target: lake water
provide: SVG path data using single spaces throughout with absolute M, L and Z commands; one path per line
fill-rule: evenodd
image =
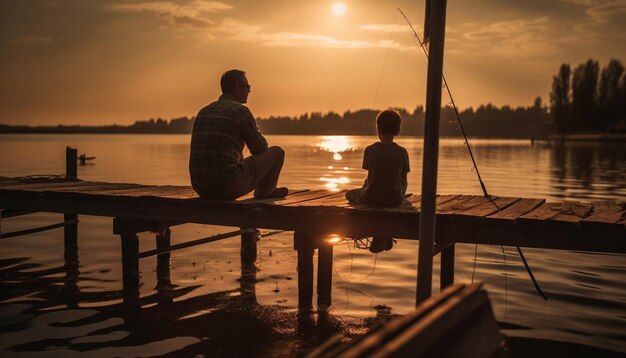
M 238 237 L 171 253 L 171 287 L 157 285 L 155 257 L 140 261 L 142 310 L 129 312 L 121 304 L 121 267 L 119 238 L 112 233 L 111 218 L 81 216 L 79 227 L 79 272 L 64 269 L 62 229 L 4 240 L 0 249 L 0 353 L 3 357 L 200 356 L 294 355 L 318 344 L 333 334 L 360 335 L 378 318 L 407 313 L 414 307 L 417 258 L 417 242 L 401 240 L 391 251 L 375 255 L 346 243 L 334 247 L 333 304 L 327 315 L 302 316 L 297 314 L 296 254 L 292 246 L 292 232 L 271 236 L 259 242 L 257 266 L 241 270 Z M 626 259 L 625 255 L 530 249 L 523 250 L 548 301 L 544 301 L 534 289 L 514 247 L 456 245 L 456 282 L 483 281 L 504 334 L 515 339 L 533 338 L 530 347 L 540 353 L 552 346 L 544 340 L 566 342 L 572 352 L 587 352 L 580 345 L 602 348 L 592 354 L 609 354 L 608 350 L 626 353 Z M 471 140 L 479 168 L 490 194 L 581 201 L 626 199 L 626 145 L 603 143 L 551 145 L 520 140 Z M 78 167 L 78 177 L 87 180 L 157 184 L 188 185 L 188 135 L 0 135 L 0 177 L 64 173 L 65 147 L 69 145 L 96 159 L 89 165 Z M 365 136 L 268 136 L 269 144 L 282 146 L 288 152 L 280 184 L 295 189 L 346 189 L 360 186 L 366 174 L 361 168 L 363 149 L 377 138 Z M 441 139 L 438 193 L 482 194 L 462 139 Z M 400 137 L 398 141 L 410 154 L 409 192 L 420 193 L 422 140 Z M 2 221 L 3 233 L 58 222 L 62 215 L 40 213 Z M 187 224 L 172 228 L 172 244 L 231 230 L 232 228 Z M 154 248 L 154 234 L 140 234 L 140 251 Z M 436 257 L 434 282 L 438 282 Z

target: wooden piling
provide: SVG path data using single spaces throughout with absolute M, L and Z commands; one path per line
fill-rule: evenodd
M 315 243 L 314 244 L 314 239 L 310 233 L 296 231 L 294 234 L 294 249 L 297 250 L 298 260 L 297 264 L 298 280 L 298 306 L 300 311 L 307 311 L 312 309 L 313 285 L 313 259 Z
M 165 288 L 169 288 L 171 286 L 170 265 L 171 255 L 169 251 L 168 252 L 164 252 L 157 255 L 157 289 Z M 157 249 L 168 247 L 170 246 L 171 238 L 171 231 L 168 227 L 161 232 L 156 235 L 156 245 Z
M 66 265 L 76 265 L 78 262 L 78 215 L 74 213 L 64 213 L 64 220 L 65 224 L 64 229 L 64 256 Z M 77 149 L 68 147 L 66 147 L 66 175 L 70 178 L 77 178 Z
M 319 307 L 327 307 L 331 305 L 332 301 L 332 281 L 333 259 L 333 245 L 329 243 L 320 242 L 318 248 L 318 265 L 317 290 L 318 298 L 317 302 Z
M 123 288 L 125 294 L 135 294 L 139 289 L 139 260 L 138 255 L 139 251 L 138 240 L 138 234 L 128 232 L 120 234 L 122 249 Z
M 435 240 L 435 223 L 439 136 L 439 122 L 440 118 L 444 47 L 446 10 L 447 0 L 427 0 L 427 6 L 429 14 L 427 21 L 431 39 L 429 52 L 425 122 L 421 207 L 419 227 L 419 244 L 418 271 L 416 295 L 416 306 L 431 296 L 432 288 L 432 262 L 433 244 Z
M 441 260 L 440 283 L 440 289 L 442 290 L 447 287 L 454 283 L 454 273 L 455 251 L 455 245 L 453 244 L 446 248 L 441 252 Z
M 70 178 L 76 179 L 77 177 L 77 149 L 68 147 L 66 147 L 66 175 Z
M 257 238 L 258 233 L 255 231 L 253 232 L 245 232 L 241 234 L 241 249 L 240 254 L 242 263 L 251 263 L 256 262 L 257 254 L 257 246 L 258 236 Z M 243 227 L 241 230 L 245 230 Z

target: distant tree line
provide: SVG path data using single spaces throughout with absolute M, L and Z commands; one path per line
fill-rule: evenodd
M 599 131 L 610 129 L 620 122 L 626 119 L 626 75 L 624 67 L 621 61 L 612 58 L 601 71 L 597 60 L 590 59 L 572 70 L 569 64 L 561 64 L 557 75 L 553 77 L 552 90 L 550 96 L 550 105 L 555 128 L 560 133 Z
M 159 118 L 147 120 L 137 121 L 133 124 L 128 126 L 116 125 L 93 126 L 73 125 L 43 126 L 19 126 L 4 125 L 0 124 L 0 133 L 93 133 L 116 134 L 128 133 L 133 134 L 147 134 L 151 133 L 156 134 L 185 134 L 190 133 L 193 125 L 193 118 L 182 117 L 169 120 Z
M 532 106 L 514 108 L 509 106 L 497 107 L 491 104 L 482 105 L 476 109 L 469 108 L 459 112 L 468 136 L 477 137 L 526 138 L 543 133 L 550 124 L 550 117 L 547 107 L 543 106 L 541 98 L 537 98 Z M 342 114 L 332 112 L 324 113 L 318 112 L 308 113 L 295 117 L 281 117 L 257 118 L 258 127 L 265 134 L 303 134 L 326 135 L 336 134 L 357 135 L 376 135 L 375 119 L 380 110 L 364 109 L 356 111 L 347 111 Z M 184 134 L 191 133 L 194 118 L 183 117 L 170 120 L 156 119 L 138 121 L 129 126 L 112 125 L 104 126 L 40 126 L 36 127 L 0 125 L 0 133 L 177 133 Z M 424 107 L 418 106 L 411 112 L 401 108 L 397 108 L 403 119 L 400 135 L 422 136 L 424 128 Z M 453 109 L 445 106 L 441 113 L 440 135 L 445 136 L 460 136 L 459 125 Z
M 514 107 L 507 106 L 497 107 L 491 104 L 482 105 L 476 109 L 470 108 L 460 111 L 459 115 L 468 136 L 482 137 L 526 138 L 544 133 L 550 124 L 550 116 L 547 108 L 543 106 L 541 98 L 537 97 L 533 105 L 528 107 Z M 297 117 L 280 117 L 258 118 L 257 122 L 262 132 L 274 134 L 339 134 L 362 135 L 376 135 L 375 119 L 380 110 L 363 109 L 354 112 L 348 111 L 341 114 L 333 112 L 324 113 L 315 112 Z M 403 118 L 400 135 L 423 136 L 425 115 L 423 106 L 419 106 L 411 112 L 403 108 L 395 108 Z M 456 136 L 460 134 L 458 121 L 452 107 L 444 107 L 441 112 L 440 127 L 440 136 Z

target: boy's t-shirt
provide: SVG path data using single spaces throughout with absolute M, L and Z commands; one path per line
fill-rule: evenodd
M 361 190 L 360 195 L 361 202 L 372 205 L 385 206 L 392 206 L 399 205 L 404 199 L 407 188 L 407 174 L 410 170 L 408 154 L 405 148 L 393 142 L 377 142 L 365 148 L 363 163 L 363 169 L 368 170 L 368 176 Z

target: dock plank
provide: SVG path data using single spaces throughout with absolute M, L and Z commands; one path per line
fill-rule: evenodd
M 507 197 L 491 197 L 485 202 L 475 207 L 462 211 L 454 213 L 453 216 L 455 220 L 470 221 L 481 221 L 483 217 L 496 213 L 500 212 L 515 203 L 522 199 L 521 198 Z
M 527 199 L 523 198 L 503 210 L 487 216 L 483 220 L 490 223 L 506 224 L 513 225 L 518 217 L 522 216 L 534 210 L 540 206 L 545 203 L 545 199 Z
M 569 227 L 576 227 L 580 221 L 584 218 L 588 216 L 592 209 L 592 203 L 584 203 L 573 201 L 566 201 L 561 204 L 559 213 L 555 216 L 551 218 L 546 221 L 546 225 L 552 226 Z
M 581 220 L 580 223 L 581 227 L 589 229 L 603 229 L 614 230 L 623 228 L 626 217 L 626 208 L 619 203 L 614 201 L 610 202 L 599 202 L 597 201 L 592 203 L 593 207 L 591 215 Z
M 274 199 L 257 199 L 250 194 L 233 201 L 200 199 L 190 186 L 150 185 L 82 181 L 74 182 L 21 182 L 6 180 L 0 182 L 0 206 L 22 211 L 34 211 L 74 213 L 88 215 L 131 217 L 153 220 L 169 220 L 231 226 L 246 226 L 272 229 L 338 232 L 354 235 L 377 235 L 388 234 L 396 237 L 416 239 L 422 197 L 418 195 L 409 196 L 398 207 L 379 207 L 349 204 L 345 198 L 345 191 L 315 190 L 292 191 L 287 197 Z M 459 242 L 494 243 L 500 242 L 513 243 L 519 246 L 539 247 L 622 252 L 626 251 L 622 239 L 626 231 L 626 205 L 621 202 L 597 202 L 592 204 L 575 202 L 547 203 L 542 199 L 528 199 L 451 194 L 437 196 L 437 219 L 453 220 L 446 233 L 449 241 Z M 504 222 L 508 225 L 483 225 Z M 526 225 L 536 225 L 530 231 Z M 591 236 L 595 240 L 584 240 Z
M 147 187 L 144 185 L 134 184 L 116 183 L 112 183 L 108 185 L 105 183 L 86 183 L 85 185 L 73 186 L 69 186 L 60 188 L 56 188 L 52 187 L 39 191 L 46 192 L 53 192 L 57 193 L 70 192 L 82 194 L 97 195 L 115 191 L 120 190 L 124 190 L 140 188 Z
M 282 199 L 276 200 L 266 205 L 272 209 L 291 208 L 299 206 L 303 203 L 316 200 L 333 195 L 337 193 L 329 190 L 322 189 L 320 190 L 313 190 L 309 192 L 303 193 L 300 195 L 295 195 L 292 197 L 288 196 L 288 197 Z
M 336 233 L 350 237 L 387 236 L 417 240 L 421 197 L 417 195 L 409 197 L 398 207 L 378 207 L 348 204 L 343 192 L 320 190 L 290 193 L 285 199 L 256 199 L 249 195 L 233 202 L 197 198 L 190 186 L 150 185 L 92 182 L 85 181 L 68 184 L 57 182 L 36 186 L 31 190 L 5 190 L 0 182 L 0 207 L 23 211 L 70 213 L 111 217 L 125 217 L 153 221 L 197 223 L 201 224 L 317 232 L 321 234 Z M 605 252 L 626 252 L 626 228 L 622 209 L 626 209 L 626 205 L 620 202 L 591 205 L 578 203 L 547 203 L 541 199 L 491 198 L 504 211 L 494 212 L 488 199 L 481 196 L 465 196 L 452 194 L 437 196 L 438 219 L 453 220 L 440 233 L 442 242 L 472 243 Z M 470 218 L 469 222 L 454 219 L 464 215 Z M 526 226 L 529 222 L 541 225 L 530 229 Z M 615 229 L 606 230 L 605 226 L 612 222 Z M 510 225 L 488 225 L 504 221 Z M 25 188 L 21 182 L 18 187 Z M 477 220 L 482 214 L 483 220 Z
M 284 198 L 276 198 L 262 199 L 254 197 L 253 193 L 250 193 L 240 198 L 236 199 L 236 201 L 241 203 L 248 204 L 273 204 L 285 200 L 298 200 L 295 198 L 300 198 L 305 197 L 311 195 L 312 191 L 308 189 L 297 189 L 295 190 L 289 190 L 289 194 Z
M 559 214 L 561 209 L 562 203 L 558 202 L 546 202 L 534 210 L 528 213 L 517 218 L 516 223 L 518 224 L 539 226 L 545 224 L 545 221 Z
M 345 200 L 345 195 L 346 189 L 341 191 L 328 191 L 327 195 L 324 195 L 317 198 L 285 204 L 280 204 L 283 205 L 290 206 L 294 206 L 300 208 L 312 208 L 324 206 L 327 206 L 327 203 L 334 201 L 341 200 Z
M 300 211 L 323 211 L 342 212 L 346 207 L 350 205 L 348 201 L 345 197 L 345 190 L 318 199 L 292 204 L 292 206 L 296 206 Z
M 175 199 L 188 199 L 199 198 L 199 195 L 194 191 L 192 187 L 188 186 L 190 187 L 179 187 L 175 190 L 173 190 L 170 192 L 159 194 L 161 197 Z
M 450 201 L 437 206 L 436 211 L 437 215 L 450 215 L 470 209 L 480 205 L 489 201 L 489 199 L 483 196 L 477 196 L 463 195 Z
M 181 186 L 157 186 L 155 187 L 148 187 L 144 189 L 138 188 L 137 191 L 132 191 L 128 192 L 123 190 L 116 191 L 111 195 L 142 196 L 155 197 L 159 197 L 173 199 L 187 199 L 200 198 L 191 187 Z
M 91 186 L 95 184 L 94 182 L 78 181 L 52 182 L 41 183 L 23 182 L 15 181 L 4 185 L 0 185 L 0 190 L 18 190 L 41 191 L 53 189 L 56 190 L 61 190 L 64 188 L 71 188 L 86 187 Z M 105 183 L 110 185 L 112 183 Z
M 404 200 L 404 201 L 400 206 L 394 207 L 378 207 L 366 205 L 355 205 L 351 208 L 358 212 L 368 212 L 375 213 L 375 215 L 385 214 L 396 215 L 403 215 L 413 216 L 418 215 L 421 211 L 421 196 L 417 195 L 414 195 Z M 436 204 L 441 205 L 461 197 L 461 194 L 447 194 L 445 195 L 438 195 L 436 199 Z

